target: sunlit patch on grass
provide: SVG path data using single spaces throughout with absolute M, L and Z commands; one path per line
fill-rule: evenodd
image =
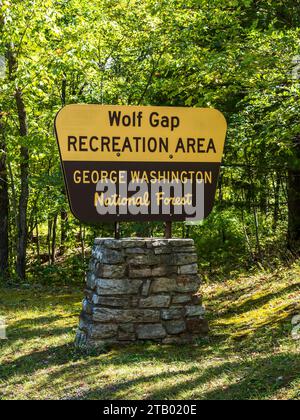
M 5 316 L 8 324 L 8 342 L 0 342 L 0 398 L 7 399 L 183 399 L 299 399 L 300 367 L 299 342 L 293 340 L 291 318 L 300 312 L 299 302 L 300 278 L 299 264 L 291 269 L 281 270 L 275 273 L 232 279 L 222 284 L 216 283 L 206 285 L 203 290 L 211 327 L 211 337 L 192 346 L 161 346 L 150 343 L 109 349 L 104 353 L 85 354 L 77 352 L 73 346 L 81 305 L 82 291 L 68 288 L 18 290 L 14 289 L 0 289 L 0 316 Z

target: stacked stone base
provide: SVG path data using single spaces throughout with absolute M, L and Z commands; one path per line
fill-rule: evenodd
M 125 239 L 121 240 L 107 239 L 97 239 L 94 246 L 87 279 L 85 295 L 76 342 L 77 347 L 98 347 L 107 344 L 126 344 L 139 341 L 153 341 L 164 344 L 183 343 L 189 343 L 208 334 L 208 324 L 204 317 L 205 313 L 199 293 L 200 281 L 198 273 L 197 257 L 193 240 Z

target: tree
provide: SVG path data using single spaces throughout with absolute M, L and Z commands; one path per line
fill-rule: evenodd
M 6 147 L 4 135 L 3 115 L 0 109 L 0 277 L 4 277 L 8 274 L 9 264 L 8 257 L 9 259 L 9 252 L 8 219 L 9 204 L 8 189 L 7 167 L 6 165 Z
M 288 242 L 290 250 L 298 254 L 300 253 L 300 135 L 294 139 L 294 148 L 293 161 L 289 168 L 288 176 L 289 208 L 289 229 Z
M 0 277 L 6 277 L 9 267 L 9 239 L 8 230 L 9 208 L 8 184 L 7 169 L 6 161 L 7 159 L 7 152 L 4 129 L 4 115 L 0 105 Z M 0 13 L 0 38 L 3 32 L 4 22 L 4 18 L 2 13 Z M 4 69 L 0 69 L 1 72 Z M 2 52 L 0 49 L 0 54 Z M 0 78 L 1 81 L 1 75 Z

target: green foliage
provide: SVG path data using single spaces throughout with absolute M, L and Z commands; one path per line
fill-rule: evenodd
M 35 231 L 38 226 L 41 233 L 42 253 L 49 252 L 49 241 L 47 227 L 60 222 L 60 214 L 68 210 L 53 127 L 54 116 L 65 103 L 141 104 L 208 107 L 216 107 L 225 113 L 229 126 L 223 172 L 219 187 L 216 210 L 211 218 L 193 232 L 199 248 L 200 262 L 214 272 L 216 266 L 224 267 L 224 260 L 231 261 L 234 267 L 268 259 L 270 241 L 282 244 L 287 232 L 287 167 L 299 168 L 299 161 L 294 152 L 293 140 L 299 132 L 299 104 L 300 84 L 298 78 L 292 78 L 293 58 L 300 54 L 299 33 L 300 15 L 299 1 L 205 0 L 172 1 L 140 0 L 55 1 L 51 0 L 0 0 L 0 16 L 3 20 L 1 30 L 0 55 L 4 55 L 8 44 L 13 45 L 18 64 L 13 81 L 7 77 L 1 80 L 0 93 L 0 109 L 4 117 L 9 169 L 11 265 L 15 258 L 17 199 L 20 189 L 20 157 L 18 152 L 20 145 L 28 146 L 30 154 L 30 190 L 28 222 L 29 236 L 36 235 Z M 57 238 L 50 232 L 56 248 L 75 245 L 78 232 L 82 227 L 70 217 L 65 226 L 57 226 Z M 22 90 L 28 117 L 29 136 L 22 138 L 18 135 L 17 112 L 14 103 L 14 94 L 16 87 Z M 122 231 L 126 235 L 163 235 L 162 224 L 147 225 L 125 224 Z M 86 239 L 89 245 L 94 235 L 113 235 L 113 226 L 85 227 Z M 175 227 L 175 234 L 185 234 L 185 227 Z M 63 229 L 67 230 L 67 238 L 59 239 Z M 34 245 L 30 243 L 29 254 L 36 251 Z

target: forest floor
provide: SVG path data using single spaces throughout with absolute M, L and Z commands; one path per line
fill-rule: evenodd
M 282 269 L 270 274 L 263 273 L 254 276 L 233 278 L 225 282 L 211 283 L 203 286 L 204 297 L 211 329 L 210 337 L 192 345 L 177 347 L 156 345 L 149 343 L 113 349 L 101 354 L 81 354 L 73 350 L 73 342 L 81 308 L 82 292 L 77 288 L 60 287 L 50 288 L 33 286 L 27 289 L 0 289 L 0 316 L 5 317 L 8 325 L 7 332 L 8 340 L 0 342 L 0 399 L 206 399 L 210 400 L 229 399 L 243 400 L 248 399 L 300 399 L 300 342 L 292 338 L 292 317 L 300 313 L 300 263 L 288 269 Z

